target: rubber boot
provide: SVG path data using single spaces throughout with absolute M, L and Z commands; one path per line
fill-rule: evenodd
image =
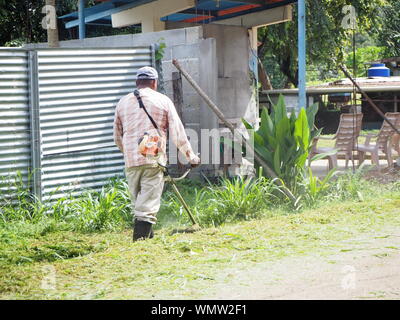
M 134 228 L 133 241 L 143 240 L 145 239 L 152 238 L 154 235 L 152 229 L 152 224 L 147 222 L 136 220 L 135 221 Z

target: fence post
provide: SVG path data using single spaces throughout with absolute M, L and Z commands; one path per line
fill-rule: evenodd
M 172 75 L 173 95 L 174 100 L 174 104 L 178 113 L 183 123 L 183 91 L 182 78 L 180 73 L 178 72 L 173 72 Z
M 79 38 L 80 40 L 84 40 L 86 37 L 86 30 L 85 11 L 85 7 L 86 1 L 84 0 L 79 0 L 78 7 L 78 11 L 79 29 Z
M 307 107 L 306 79 L 306 0 L 299 0 L 298 3 L 298 77 L 299 81 L 298 86 L 299 91 L 298 110 L 299 112 L 303 108 Z
M 39 96 L 38 79 L 38 57 L 36 51 L 29 51 L 29 107 L 30 119 L 31 141 L 31 172 L 33 180 L 32 187 L 33 194 L 35 195 L 36 199 L 40 201 L 42 198 L 41 173 L 41 144 L 40 121 Z

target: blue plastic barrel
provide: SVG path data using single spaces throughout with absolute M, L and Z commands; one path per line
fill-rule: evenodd
M 381 63 L 377 64 L 372 64 L 368 71 L 368 77 L 390 77 L 390 69 L 385 66 L 385 64 L 379 64 Z

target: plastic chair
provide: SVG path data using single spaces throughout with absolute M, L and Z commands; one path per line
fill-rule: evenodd
M 329 153 L 325 158 L 328 158 L 329 164 L 329 168 L 332 169 L 337 167 L 337 163 L 338 155 L 344 156 L 346 161 L 346 169 L 348 168 L 348 164 L 350 160 L 353 156 L 352 151 L 354 150 L 356 142 L 361 130 L 363 115 L 362 113 L 343 113 L 340 117 L 340 122 L 336 134 L 332 137 L 319 137 L 314 139 L 312 148 L 310 153 L 309 160 L 316 155 L 320 154 Z M 321 140 L 335 140 L 335 144 L 333 148 L 329 147 L 317 147 L 318 141 Z
M 379 170 L 379 154 L 381 150 L 384 154 L 386 159 L 389 167 L 393 165 L 392 150 L 392 138 L 396 135 L 396 131 L 391 127 L 387 121 L 383 121 L 382 126 L 378 134 L 360 135 L 367 138 L 366 139 L 365 143 L 357 146 L 357 150 L 359 155 L 359 161 L 360 165 L 364 162 L 366 153 L 371 153 L 371 162 L 376 165 Z M 400 113 L 386 113 L 385 116 L 398 128 L 400 125 Z M 376 143 L 371 143 L 372 139 L 376 139 Z

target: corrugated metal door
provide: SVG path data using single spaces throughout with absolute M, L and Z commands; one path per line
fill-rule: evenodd
M 18 171 L 20 173 L 25 186 L 27 188 L 28 174 L 31 154 L 30 145 L 30 124 L 28 96 L 28 65 L 27 52 L 22 50 L 14 49 L 6 49 L 0 48 L 0 188 L 4 191 L 0 193 L 0 200 L 4 200 L 4 197 L 11 197 L 13 186 L 9 181 L 14 181 Z
M 39 122 L 41 146 L 40 158 L 41 176 L 41 195 L 42 199 L 56 198 L 70 191 L 76 191 L 80 192 L 85 189 L 96 189 L 102 187 L 109 179 L 123 175 L 124 162 L 122 155 L 115 146 L 113 140 L 113 123 L 115 107 L 120 98 L 134 90 L 137 69 L 149 65 L 154 65 L 154 51 L 152 47 L 135 47 L 137 48 L 91 49 L 43 49 L 37 51 L 38 88 Z

